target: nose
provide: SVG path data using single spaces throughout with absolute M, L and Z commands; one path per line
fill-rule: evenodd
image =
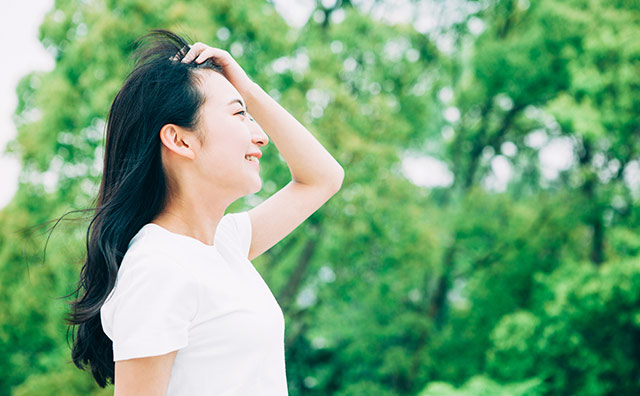
M 252 142 L 259 146 L 263 146 L 269 143 L 269 139 L 266 134 L 256 121 L 252 117 L 249 123 L 250 124 L 251 136 Z

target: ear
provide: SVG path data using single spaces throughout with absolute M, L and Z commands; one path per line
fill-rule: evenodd
M 164 147 L 176 154 L 193 160 L 196 156 L 195 149 L 195 145 L 197 140 L 194 134 L 174 124 L 165 124 L 160 131 L 160 138 Z

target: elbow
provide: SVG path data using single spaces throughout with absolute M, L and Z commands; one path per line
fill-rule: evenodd
M 329 184 L 329 186 L 333 194 L 337 193 L 341 188 L 344 180 L 345 174 L 345 172 L 343 168 L 338 164 L 337 163 L 336 169 L 332 174 L 331 181 Z
M 336 162 L 334 166 L 327 166 L 323 168 L 321 173 L 315 175 L 315 180 L 310 182 L 306 182 L 299 179 L 293 175 L 293 182 L 317 188 L 330 195 L 333 195 L 341 189 L 345 174 L 344 169 Z

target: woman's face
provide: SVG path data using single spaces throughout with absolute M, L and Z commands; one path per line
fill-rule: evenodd
M 262 183 L 259 173 L 259 162 L 246 159 L 249 154 L 257 154 L 255 160 L 261 155 L 260 148 L 268 143 L 268 138 L 262 129 L 251 117 L 246 111 L 243 99 L 233 85 L 222 75 L 214 71 L 201 71 L 201 88 L 206 100 L 200 110 L 199 128 L 204 136 L 204 143 L 198 149 L 195 161 L 196 171 L 207 184 L 213 183 L 216 192 L 223 192 L 242 196 L 256 192 L 261 189 Z

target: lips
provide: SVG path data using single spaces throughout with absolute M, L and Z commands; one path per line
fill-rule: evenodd
M 245 155 L 245 160 L 253 164 L 258 170 L 260 169 L 259 165 L 259 161 L 257 156 L 253 155 L 247 155 L 246 157 Z
M 262 155 L 262 154 L 259 150 L 246 154 L 244 159 L 256 165 L 256 166 L 259 170 L 259 159 Z

